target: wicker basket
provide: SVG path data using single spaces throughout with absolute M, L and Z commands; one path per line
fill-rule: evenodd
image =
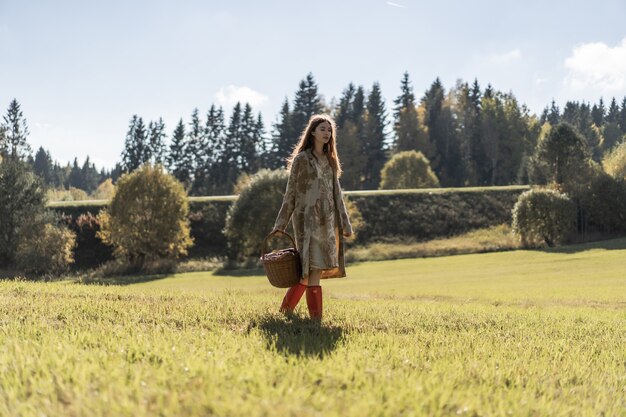
M 300 257 L 294 239 L 287 233 L 280 231 L 274 231 L 265 238 L 262 249 L 260 260 L 264 267 L 266 274 L 271 285 L 280 288 L 288 288 L 297 284 L 300 280 L 302 271 Z M 270 252 L 268 253 L 267 243 L 272 236 L 279 233 L 285 235 L 291 240 L 293 247 Z

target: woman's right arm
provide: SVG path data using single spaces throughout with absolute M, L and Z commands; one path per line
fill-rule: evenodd
M 284 195 L 283 202 L 275 222 L 273 230 L 278 230 L 283 231 L 285 230 L 295 208 L 297 183 L 300 163 L 301 158 L 296 157 L 293 161 L 289 175 L 286 191 Z

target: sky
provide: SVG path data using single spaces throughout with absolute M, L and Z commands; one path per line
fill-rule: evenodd
M 521 1 L 493 0 L 456 1 L 386 0 L 255 1 L 129 0 L 88 1 L 64 0 L 0 0 L 0 112 L 4 115 L 13 97 L 19 101 L 30 130 L 29 142 L 34 151 L 42 146 L 61 164 L 78 157 L 80 164 L 88 154 L 97 167 L 110 169 L 119 161 L 130 118 L 136 113 L 147 122 L 163 117 L 169 135 L 181 117 L 187 123 L 195 107 L 204 115 L 211 105 L 223 106 L 228 115 L 237 101 L 249 102 L 256 112 L 261 112 L 269 131 L 286 96 L 291 102 L 301 80 L 312 73 L 327 104 L 338 98 L 350 82 L 370 90 L 373 83 L 379 81 L 389 112 L 399 91 L 402 74 L 407 70 L 418 100 L 438 76 L 448 90 L 460 79 L 471 83 L 475 78 L 483 88 L 489 83 L 497 90 L 511 92 L 536 115 L 553 100 L 562 108 L 567 100 L 595 102 L 602 96 L 607 103 L 613 95 L 620 101 L 626 94 L 626 0 L 567 1 L 531 0 Z

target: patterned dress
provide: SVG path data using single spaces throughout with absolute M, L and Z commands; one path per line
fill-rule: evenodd
M 323 270 L 337 268 L 338 264 L 337 253 L 335 230 L 335 225 L 333 185 L 334 180 L 333 171 L 327 157 L 315 158 L 315 165 L 320 185 L 320 193 L 313 210 L 314 218 L 312 222 L 312 229 L 310 245 L 310 268 Z

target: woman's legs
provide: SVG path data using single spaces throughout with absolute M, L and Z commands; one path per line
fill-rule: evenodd
M 311 318 L 318 319 L 322 319 L 322 287 L 319 285 L 322 272 L 322 270 L 318 269 L 311 269 L 308 278 L 308 285 L 306 293 L 307 304 Z

